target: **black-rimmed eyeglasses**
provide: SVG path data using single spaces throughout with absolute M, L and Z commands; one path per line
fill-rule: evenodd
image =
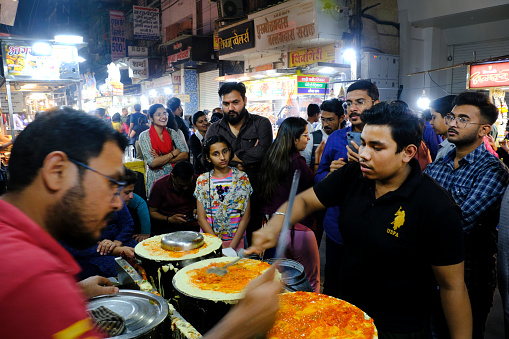
M 114 189 L 113 195 L 113 199 L 118 196 L 120 196 L 120 192 L 124 189 L 127 184 L 126 182 L 121 182 L 94 169 L 85 164 L 71 158 L 68 158 L 69 160 L 77 165 L 94 172 L 106 178 Z

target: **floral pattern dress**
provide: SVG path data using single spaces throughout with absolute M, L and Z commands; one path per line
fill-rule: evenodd
M 143 155 L 144 161 L 146 165 L 146 192 L 148 197 L 154 182 L 165 175 L 170 174 L 173 168 L 171 163 L 164 164 L 161 169 L 157 169 L 153 170 L 149 167 L 154 159 L 154 157 L 149 153 L 152 148 L 149 132 L 149 129 L 141 133 L 138 140 Z M 168 129 L 168 133 L 169 132 L 174 144 L 174 148 L 178 148 L 182 152 L 188 152 L 188 149 L 185 140 L 181 131 L 179 130 L 178 132 L 172 129 Z
M 217 191 L 216 187 L 210 183 L 213 171 L 205 173 L 199 176 L 197 180 L 194 195 L 203 205 L 207 216 L 207 220 L 212 220 L 211 225 L 216 235 L 223 240 L 228 241 L 234 238 L 236 232 L 236 228 L 232 227 L 231 215 L 240 213 L 241 217 L 245 212 L 250 196 L 253 191 L 247 174 L 235 168 L 232 168 L 232 184 L 226 194 Z M 211 213 L 214 209 L 215 213 Z

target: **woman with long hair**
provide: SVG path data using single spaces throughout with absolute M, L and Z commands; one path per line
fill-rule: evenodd
M 189 138 L 189 143 L 190 149 L 193 155 L 194 169 L 196 174 L 200 174 L 205 173 L 206 169 L 202 161 L 202 146 L 204 142 L 204 138 L 208 128 L 210 124 L 208 121 L 206 114 L 202 111 L 197 111 L 192 117 L 192 124 L 196 132 Z
M 270 218 L 284 202 L 288 200 L 294 173 L 297 169 L 301 171 L 297 194 L 313 186 L 313 173 L 300 153 L 305 149 L 309 140 L 307 123 L 304 119 L 297 117 L 289 117 L 284 120 L 279 128 L 278 133 L 273 143 L 268 150 L 262 162 L 259 178 L 258 191 L 264 204 L 261 209 L 264 215 Z M 307 278 L 315 292 L 320 292 L 320 264 L 319 253 L 315 235 L 313 231 L 314 221 L 312 217 L 308 217 L 291 227 L 291 241 L 286 253 L 286 257 L 298 261 L 303 265 Z
M 141 133 L 139 137 L 139 142 L 144 160 L 148 166 L 146 173 L 146 184 L 147 196 L 149 195 L 154 182 L 165 175 L 170 174 L 175 163 L 188 159 L 188 149 L 183 136 L 181 132 L 171 128 L 166 127 L 170 114 L 166 110 L 164 106 L 160 104 L 155 104 L 150 107 L 148 112 L 150 120 L 152 123 L 149 129 Z
M 121 127 L 121 118 L 119 113 L 114 113 L 111 119 L 112 123 L 112 127 L 117 131 L 120 131 Z

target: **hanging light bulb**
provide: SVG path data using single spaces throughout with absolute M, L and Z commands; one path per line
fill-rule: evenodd
M 424 110 L 429 108 L 430 101 L 428 97 L 427 97 L 424 89 L 422 95 L 419 99 L 418 98 L 417 105 L 420 109 Z

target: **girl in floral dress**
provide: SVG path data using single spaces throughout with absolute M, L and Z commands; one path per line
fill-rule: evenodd
M 232 154 L 231 146 L 225 138 L 219 135 L 215 135 L 206 140 L 203 147 L 202 155 L 206 164 L 213 169 L 198 177 L 194 194 L 197 199 L 198 222 L 203 231 L 217 236 L 223 240 L 223 248 L 231 247 L 237 251 L 244 247 L 245 231 L 250 218 L 250 196 L 252 192 L 252 188 L 246 173 L 228 165 Z

